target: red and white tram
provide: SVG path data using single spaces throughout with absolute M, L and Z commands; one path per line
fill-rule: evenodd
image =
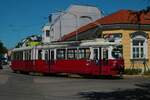
M 17 48 L 13 49 L 12 53 L 12 57 L 11 68 L 13 71 L 30 72 L 51 73 L 70 73 L 84 75 L 97 75 L 95 76 L 104 75 L 108 75 L 115 76 L 120 74 L 124 68 L 124 61 L 122 57 L 122 49 L 120 44 L 112 42 L 109 42 L 105 40 L 101 39 L 97 39 L 95 40 L 91 40 L 76 42 L 62 42 L 52 43 L 48 45 L 44 45 L 31 47 L 27 47 Z

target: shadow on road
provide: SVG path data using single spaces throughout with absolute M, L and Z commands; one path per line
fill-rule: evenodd
M 150 100 L 150 83 L 145 83 L 141 84 L 134 84 L 139 87 L 134 89 L 121 90 L 119 89 L 115 91 L 111 92 L 91 92 L 93 91 L 89 92 L 80 92 L 79 95 L 83 98 L 84 98 L 88 100 Z

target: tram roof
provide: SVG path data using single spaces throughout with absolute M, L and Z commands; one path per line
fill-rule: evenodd
M 33 48 L 34 47 L 21 47 L 19 48 L 15 48 L 11 51 L 16 51 L 29 50 Z
M 94 40 L 84 41 L 79 45 L 82 46 L 107 46 L 116 45 L 120 45 L 120 43 L 112 42 L 107 41 L 109 40 L 101 39 L 96 39 Z
M 97 46 L 95 47 L 100 46 L 107 46 L 120 45 L 120 43 L 113 42 L 109 42 L 109 41 L 102 38 L 101 39 L 87 40 L 78 41 L 74 41 L 60 42 L 56 42 L 43 45 L 38 46 L 28 47 L 14 48 L 13 51 L 14 51 L 29 50 L 35 48 L 39 49 L 54 48 L 58 48 L 73 47 L 78 47 L 76 46 L 81 47 L 92 47 Z
M 109 42 L 109 41 L 102 38 L 98 39 L 90 40 L 74 41 L 60 42 L 56 42 L 52 43 L 42 46 L 44 48 L 55 48 L 68 47 L 79 46 L 83 47 L 96 46 L 103 46 L 116 45 L 120 45 L 120 43 L 114 42 Z

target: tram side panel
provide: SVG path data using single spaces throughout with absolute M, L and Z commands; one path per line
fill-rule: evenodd
M 23 67 L 24 65 L 23 69 L 24 67 L 23 71 L 28 72 L 33 72 L 33 67 L 32 54 L 33 49 L 29 49 L 31 50 L 24 50 L 23 53 L 24 56 L 23 61 L 24 64 Z
M 11 66 L 10 66 L 13 71 L 21 70 L 20 66 L 22 66 L 20 62 L 19 61 L 19 64 L 17 60 L 12 60 L 11 62 Z
M 34 71 L 34 67 L 33 58 L 32 60 L 33 52 L 32 54 L 33 49 L 29 49 L 25 50 L 27 49 L 23 49 L 18 51 L 13 51 L 12 56 L 11 66 L 9 66 L 13 69 L 12 70 L 16 71 L 29 72 L 33 72 Z
M 13 52 L 13 57 L 12 64 L 11 68 L 16 71 L 16 70 L 30 72 L 50 73 L 72 73 L 79 74 L 98 75 L 116 75 L 120 73 L 120 67 L 124 66 L 123 65 L 123 59 L 121 58 L 116 57 L 116 54 L 119 54 L 118 51 L 113 49 L 113 47 L 106 46 L 104 47 L 97 47 L 99 46 L 93 47 L 89 47 L 85 46 L 87 47 L 70 47 L 64 48 L 66 47 L 60 48 L 48 48 L 38 47 L 34 48 L 31 50 L 25 50 L 21 51 Z M 114 51 L 114 55 L 113 53 Z
M 44 73 L 50 73 L 48 65 L 44 60 L 36 60 L 35 63 L 35 72 Z
M 41 58 L 39 57 L 37 61 L 36 59 L 36 70 L 37 72 L 48 73 L 70 73 L 81 74 L 98 75 L 115 75 L 119 73 L 119 71 L 117 67 L 116 62 L 118 63 L 119 62 L 115 59 L 114 61 L 110 59 L 109 54 L 110 56 L 111 51 L 109 50 L 104 50 L 102 58 L 104 59 L 94 59 L 94 56 L 91 60 L 89 59 L 85 59 L 83 56 L 84 59 L 79 59 L 83 57 L 78 57 L 80 58 L 76 59 L 76 54 L 75 52 L 77 50 L 74 48 L 75 49 L 70 49 L 70 51 L 67 50 L 67 56 L 65 52 L 63 56 L 61 55 L 61 56 L 58 54 L 60 53 L 55 50 L 54 54 L 52 59 L 48 60 L 45 59 L 45 62 L 41 56 Z M 61 53 L 60 54 L 63 54 L 63 49 L 61 49 Z M 53 54 L 50 54 L 50 55 L 51 56 Z M 97 50 L 96 52 L 98 53 Z M 51 52 L 51 50 L 49 51 Z M 58 51 L 60 51 L 59 49 Z
M 69 73 L 84 74 L 91 74 L 91 69 L 95 68 L 90 66 L 94 66 L 90 64 L 92 63 L 89 63 L 88 59 L 90 58 L 87 59 L 87 55 L 88 57 L 90 53 L 89 54 L 89 48 L 79 48 L 81 49 L 73 48 L 68 48 L 67 50 L 65 49 L 58 49 L 56 52 L 56 58 L 57 58 L 54 62 L 51 68 L 51 71 L 59 73 Z M 88 50 L 88 53 L 85 52 L 87 52 Z
M 86 60 L 58 60 L 54 62 L 56 63 L 52 66 L 52 71 L 59 73 L 67 73 L 82 74 L 89 74 L 90 72 L 89 68 L 90 67 L 86 66 Z
M 103 48 L 102 51 L 102 55 L 101 59 L 102 57 L 101 61 L 102 59 L 101 63 L 101 67 L 102 65 L 101 70 L 101 74 L 104 75 L 113 75 L 111 76 L 115 75 L 118 75 L 123 71 L 124 67 L 124 61 L 122 57 L 122 52 L 119 48 L 115 47 L 112 47 L 112 46 L 108 48 Z
M 112 59 L 109 61 L 109 65 L 111 66 L 110 71 L 112 75 L 118 75 L 124 71 L 124 60 L 122 59 L 114 59 L 116 60 Z
M 48 60 L 45 60 L 45 53 L 43 49 L 36 49 L 34 55 L 35 53 L 35 58 L 34 59 L 36 60 L 33 60 L 34 66 L 33 64 L 34 70 L 35 72 L 44 73 L 50 73 L 49 62 Z
M 99 66 L 98 66 L 93 62 L 90 60 L 89 59 L 90 53 L 89 48 L 78 48 L 80 49 L 74 48 L 68 48 L 70 49 L 65 50 L 67 49 L 60 49 L 56 50 L 56 58 L 53 62 L 53 63 L 50 64 L 50 72 L 57 73 L 70 73 L 81 74 L 96 75 L 100 75 L 100 70 Z
M 17 71 L 23 71 L 25 66 L 24 64 L 23 57 L 23 51 L 18 51 L 20 52 L 16 51 L 18 52 L 13 52 L 12 55 L 11 60 L 12 58 L 11 65 L 12 66 L 10 66 L 12 70 Z

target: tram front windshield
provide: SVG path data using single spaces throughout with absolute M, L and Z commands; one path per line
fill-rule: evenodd
M 112 51 L 112 57 L 118 59 L 118 58 L 122 58 L 122 47 L 118 46 L 117 46 L 113 48 Z

